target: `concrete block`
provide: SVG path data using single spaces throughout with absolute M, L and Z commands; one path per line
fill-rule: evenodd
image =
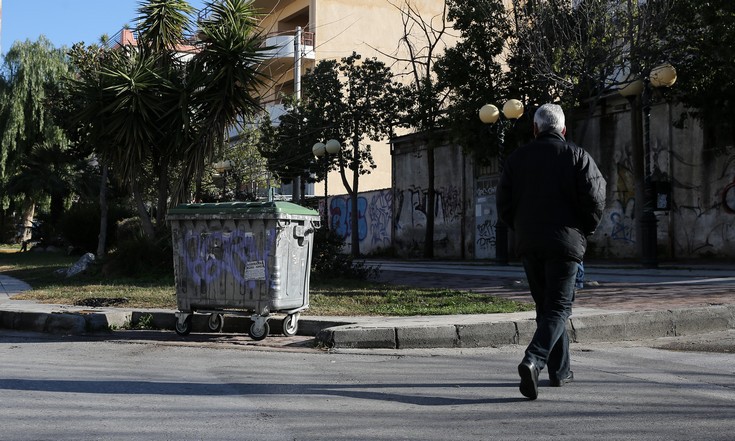
M 15 314 L 12 329 L 36 332 L 46 332 L 46 323 L 50 314 L 46 313 L 26 312 L 19 312 Z
M 456 326 L 452 325 L 445 325 L 441 326 L 411 327 L 397 327 L 395 331 L 396 346 L 398 349 L 419 348 L 451 348 L 459 346 L 459 338 Z
M 79 314 L 61 313 L 53 313 L 48 315 L 46 322 L 46 332 L 54 334 L 71 334 L 76 335 L 85 333 L 87 329 L 87 323 L 84 316 Z
M 132 319 L 132 311 L 109 311 L 104 313 L 106 324 L 111 328 L 121 328 L 127 324 L 129 324 Z
M 105 332 L 117 328 L 122 328 L 130 323 L 132 312 L 126 311 L 107 311 L 101 312 L 84 313 L 83 315 L 86 321 L 87 332 Z
M 13 329 L 15 319 L 16 311 L 0 311 L 0 327 L 7 329 Z
M 684 309 L 679 309 L 671 311 L 675 328 L 676 335 L 688 335 L 720 331 L 731 329 L 735 320 L 735 308 L 729 308 L 726 306 L 711 306 L 707 307 Z
M 669 311 L 644 311 L 640 312 L 635 312 L 628 314 L 625 331 L 623 338 L 632 340 L 646 338 L 654 338 L 671 336 L 675 336 L 675 330 L 673 318 L 673 314 Z
M 609 314 L 589 315 L 571 318 L 571 337 L 573 341 L 578 342 L 613 341 L 630 340 L 671 336 L 676 335 L 672 313 L 668 311 L 641 311 L 617 314 Z
M 347 326 L 353 324 L 346 320 L 342 321 L 330 320 L 318 320 L 309 318 L 301 317 L 299 321 L 298 335 L 307 336 L 315 336 L 324 329 L 340 326 Z
M 536 330 L 536 324 L 535 319 L 527 319 L 523 320 L 515 321 L 516 333 L 516 341 L 513 343 L 525 345 L 528 344 L 531 340 Z
M 89 314 L 82 314 L 82 316 L 85 320 L 86 324 L 86 332 L 102 332 L 109 331 L 111 327 L 108 322 L 107 314 L 101 313 L 91 313 Z
M 457 328 L 459 336 L 459 343 L 461 347 L 494 347 L 504 345 L 517 343 L 517 330 L 515 322 L 498 322 L 496 323 L 483 323 L 463 325 L 458 325 Z
M 625 314 L 598 314 L 600 315 L 574 316 L 570 318 L 571 326 L 570 339 L 575 342 L 591 342 L 620 340 L 626 334 L 626 318 Z
M 393 349 L 397 348 L 395 332 L 395 328 L 353 328 L 346 326 L 325 329 L 318 333 L 316 337 L 317 343 L 332 348 L 384 348 Z

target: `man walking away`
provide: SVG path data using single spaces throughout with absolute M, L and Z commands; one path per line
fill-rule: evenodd
M 537 329 L 518 368 L 520 379 L 520 392 L 529 399 L 537 399 L 539 371 L 547 366 L 551 386 L 562 386 L 573 379 L 569 358 L 569 340 L 566 329 L 566 321 L 571 314 L 577 270 L 586 250 L 587 237 L 593 234 L 599 223 L 605 205 L 606 183 L 594 161 L 585 150 L 565 140 L 566 130 L 564 113 L 560 106 L 553 104 L 544 104 L 534 114 L 534 141 L 514 151 L 506 160 L 497 192 L 497 207 L 500 218 L 515 232 L 516 253 L 521 256 L 535 306 Z

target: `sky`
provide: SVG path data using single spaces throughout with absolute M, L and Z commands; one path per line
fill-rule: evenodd
M 101 35 L 106 34 L 113 36 L 126 24 L 134 25 L 140 0 L 2 0 L 2 54 L 4 55 L 15 41 L 36 40 L 43 34 L 57 47 L 65 46 L 71 47 L 74 43 L 82 41 L 88 44 L 97 43 Z M 190 5 L 198 9 L 203 6 L 205 0 L 189 0 Z

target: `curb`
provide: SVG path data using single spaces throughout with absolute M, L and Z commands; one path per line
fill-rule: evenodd
M 175 312 L 166 310 L 117 310 L 113 309 L 95 310 L 63 310 L 47 312 L 27 311 L 0 308 L 0 328 L 13 330 L 55 334 L 76 335 L 110 332 L 120 329 L 130 329 L 140 325 L 151 329 L 168 330 L 174 332 L 176 320 Z M 316 336 L 322 329 L 349 325 L 354 321 L 349 318 L 341 319 L 330 318 L 326 319 L 302 317 L 299 321 L 299 335 Z M 249 317 L 239 316 L 226 316 L 223 332 L 240 333 L 247 334 L 251 321 Z M 208 315 L 195 313 L 192 317 L 192 332 L 211 333 L 207 325 Z M 278 334 L 282 326 L 282 317 L 273 317 L 269 321 L 273 334 Z
M 316 336 L 317 342 L 328 348 L 349 348 L 360 349 L 377 348 L 400 349 L 427 348 L 469 348 L 492 347 L 529 342 L 535 331 L 534 319 L 526 319 L 490 322 L 465 325 L 373 327 L 348 325 L 323 329 Z M 597 313 L 580 314 L 569 319 L 568 328 L 571 340 L 576 343 L 605 342 L 690 335 L 735 329 L 735 305 L 716 306 L 655 311 Z
M 461 316 L 436 317 L 416 323 L 412 318 L 348 317 L 300 317 L 298 335 L 315 337 L 316 343 L 325 348 L 347 349 L 482 348 L 524 343 L 530 340 L 535 330 L 535 322 L 528 313 L 497 315 L 475 316 L 470 323 Z M 735 305 L 720 305 L 715 306 L 657 311 L 629 311 L 603 312 L 599 310 L 582 311 L 573 315 L 568 322 L 569 339 L 577 343 L 617 341 L 688 335 L 735 329 Z M 144 323 L 151 328 L 173 331 L 176 319 L 173 311 L 147 310 L 91 310 L 48 312 L 32 312 L 0 309 L 0 328 L 45 333 L 74 335 L 109 332 L 119 329 L 134 327 Z M 241 316 L 226 316 L 223 332 L 246 333 L 250 325 L 250 318 Z M 194 314 L 193 319 L 193 332 L 209 332 L 207 325 L 208 314 Z M 270 320 L 272 334 L 280 334 L 283 319 L 275 317 Z

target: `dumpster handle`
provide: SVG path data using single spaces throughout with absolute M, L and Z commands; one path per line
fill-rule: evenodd
M 293 234 L 294 238 L 298 240 L 299 246 L 303 246 L 303 242 L 306 237 L 315 232 L 313 225 L 308 227 L 302 223 L 300 223 L 293 228 Z

